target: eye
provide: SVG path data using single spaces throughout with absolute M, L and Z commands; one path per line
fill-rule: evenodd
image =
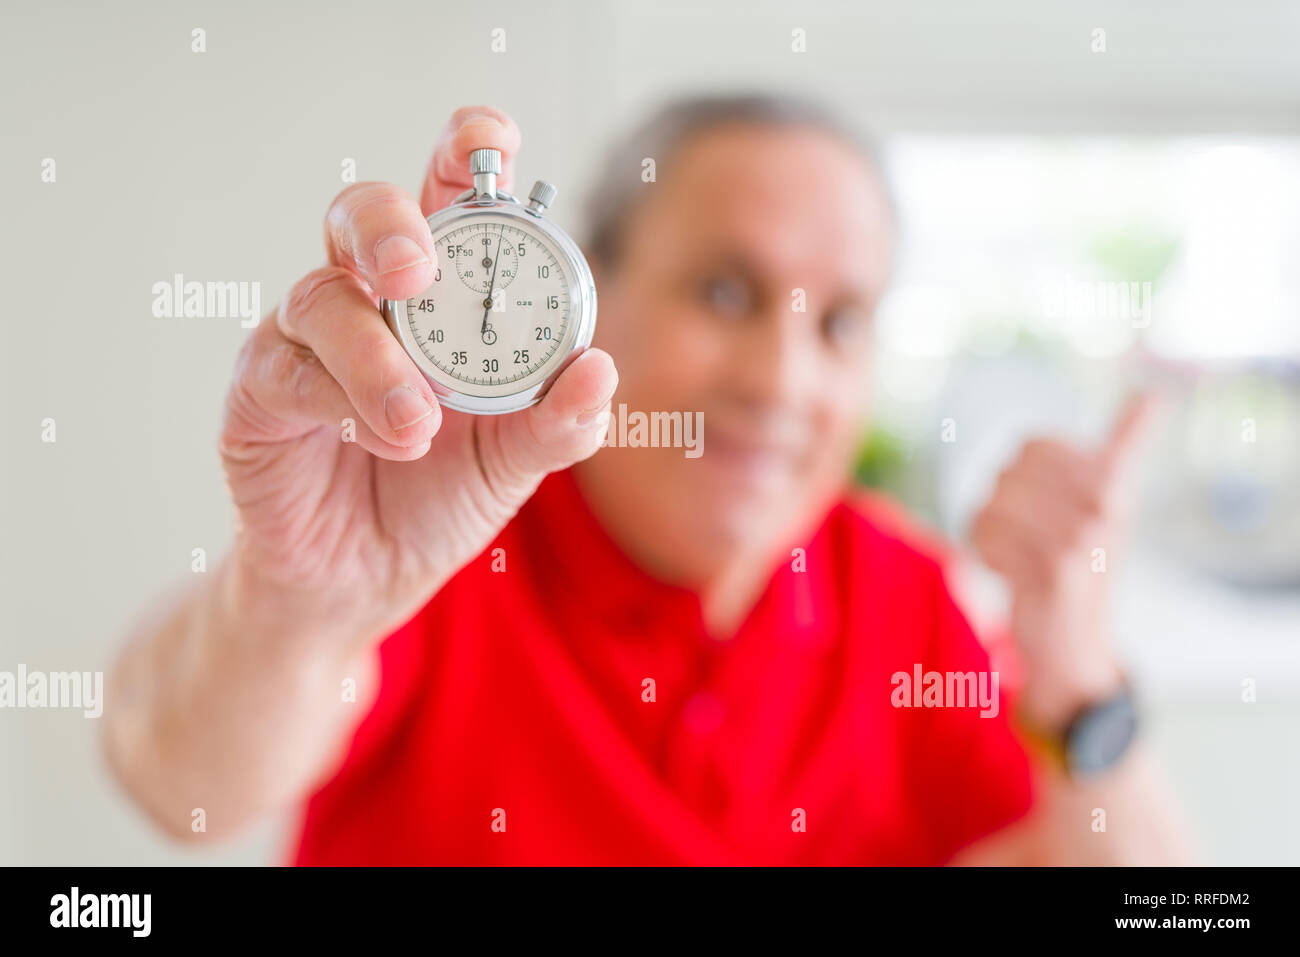
M 841 347 L 853 345 L 864 337 L 870 325 L 870 316 L 867 311 L 859 307 L 841 306 L 829 310 L 823 320 L 823 333 L 828 342 L 834 346 Z
M 697 292 L 701 302 L 717 313 L 730 316 L 742 316 L 747 314 L 752 306 L 753 297 L 748 283 L 738 276 L 728 275 L 711 275 L 700 281 Z

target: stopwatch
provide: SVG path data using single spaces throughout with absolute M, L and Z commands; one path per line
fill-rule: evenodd
M 596 323 L 596 290 L 590 267 L 575 242 L 544 215 L 556 196 L 556 187 L 540 180 L 534 184 L 526 204 L 496 186 L 502 155 L 495 148 L 473 150 L 469 164 L 474 186 L 426 219 L 435 243 L 437 264 L 433 282 L 417 296 L 404 300 L 381 300 L 380 308 L 393 333 L 430 382 L 440 402 L 457 411 L 479 414 L 500 414 L 520 410 L 538 402 L 564 367 L 590 344 Z

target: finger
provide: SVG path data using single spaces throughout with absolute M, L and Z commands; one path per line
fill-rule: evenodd
M 1016 570 L 1024 580 L 1036 585 L 1052 582 L 1060 572 L 1090 544 L 1089 539 L 1102 525 L 1070 498 L 1058 495 L 1053 488 L 1029 480 L 1023 475 L 1005 472 L 992 499 L 981 511 L 972 525 L 972 542 L 984 557 L 989 542 L 996 539 L 1013 544 L 1030 566 L 1032 572 L 1026 573 L 1023 568 Z
M 397 300 L 416 296 L 432 283 L 436 266 L 436 251 L 426 220 L 414 198 L 396 186 L 378 182 L 367 182 L 353 185 L 342 191 L 331 205 L 324 221 L 328 262 L 357 272 L 379 296 Z
M 991 508 L 986 508 L 977 515 L 971 526 L 970 539 L 977 555 L 986 566 L 1012 583 L 1037 586 L 1047 583 L 1046 559 L 1025 530 L 1012 522 L 1005 521 L 1000 513 Z
M 316 356 L 307 348 L 286 338 L 274 322 L 263 323 L 239 358 L 227 413 L 239 419 L 239 428 L 224 434 L 241 442 L 266 443 L 294 439 L 325 426 L 343 442 L 353 442 L 377 456 L 397 461 L 408 461 L 425 453 L 429 446 L 400 447 L 382 440 L 364 423 L 338 382 L 326 371 Z
M 981 530 L 976 534 L 973 528 L 972 542 L 978 557 L 988 568 L 1002 576 L 1010 583 L 1019 584 L 1038 585 L 1042 577 L 1040 564 L 1031 551 L 1004 528 Z
M 601 446 L 608 426 L 609 404 L 618 382 L 617 372 L 609 355 L 598 349 L 588 349 L 567 367 L 541 402 L 517 414 L 493 419 L 485 443 L 483 462 L 489 483 L 503 499 L 526 492 L 545 474 L 564 468 L 591 455 Z
M 342 389 L 367 426 L 383 441 L 405 448 L 420 446 L 436 434 L 441 423 L 441 409 L 428 382 L 399 344 L 375 309 L 358 275 L 339 267 L 328 267 L 309 274 L 295 286 L 278 311 L 278 325 L 287 338 L 310 349 Z
M 501 110 L 487 106 L 468 106 L 456 110 L 439 136 L 422 188 L 420 205 L 426 215 L 448 206 L 456 196 L 474 184 L 469 169 L 469 156 L 473 150 L 483 148 L 497 149 L 501 152 L 502 170 L 497 179 L 498 186 L 508 192 L 512 190 L 514 163 L 521 141 L 520 130 L 513 120 Z
M 1130 459 L 1152 425 L 1159 406 L 1159 396 L 1152 391 L 1141 391 L 1129 397 L 1120 413 L 1116 418 L 1108 435 L 1098 450 L 1097 457 L 1099 463 L 1108 474 L 1116 471 Z
M 990 567 L 999 570 L 996 566 L 998 548 L 1004 549 L 1007 557 L 1001 560 L 1007 567 L 1002 573 L 1014 584 L 1022 584 L 1036 588 L 1049 588 L 1058 582 L 1062 573 L 1079 555 L 1078 549 L 1061 549 L 1018 509 L 995 506 L 982 518 L 990 531 L 986 531 L 981 556 L 987 555 Z
M 1065 443 L 1053 440 L 1037 439 L 1026 443 L 1021 450 L 1016 463 L 1008 473 L 1021 475 L 1074 500 L 1084 510 L 1099 514 L 1105 507 L 1104 490 L 1105 475 L 1092 455 Z
M 1075 548 L 1079 545 L 1083 534 L 1097 521 L 1097 514 L 1055 484 L 1046 484 L 1023 472 L 1009 472 L 999 480 L 998 490 L 991 504 L 995 511 L 1044 544 L 1044 548 L 1053 552 Z

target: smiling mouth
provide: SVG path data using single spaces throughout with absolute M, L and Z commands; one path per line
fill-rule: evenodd
M 773 481 L 787 478 L 796 472 L 797 455 L 788 447 L 767 442 L 756 442 L 743 439 L 715 430 L 711 431 L 708 452 L 704 457 L 731 470 L 747 473 L 753 477 Z

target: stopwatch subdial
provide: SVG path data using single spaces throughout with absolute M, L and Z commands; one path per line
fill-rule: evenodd
M 481 339 L 484 344 L 489 346 L 494 345 L 497 341 L 497 332 L 489 325 L 481 331 Z
M 519 266 L 519 252 L 517 239 L 505 234 L 505 230 L 494 230 L 489 228 L 477 232 L 457 244 L 454 257 L 458 276 L 467 287 L 477 293 L 486 294 L 491 290 L 502 290 L 508 287 L 517 275 Z

